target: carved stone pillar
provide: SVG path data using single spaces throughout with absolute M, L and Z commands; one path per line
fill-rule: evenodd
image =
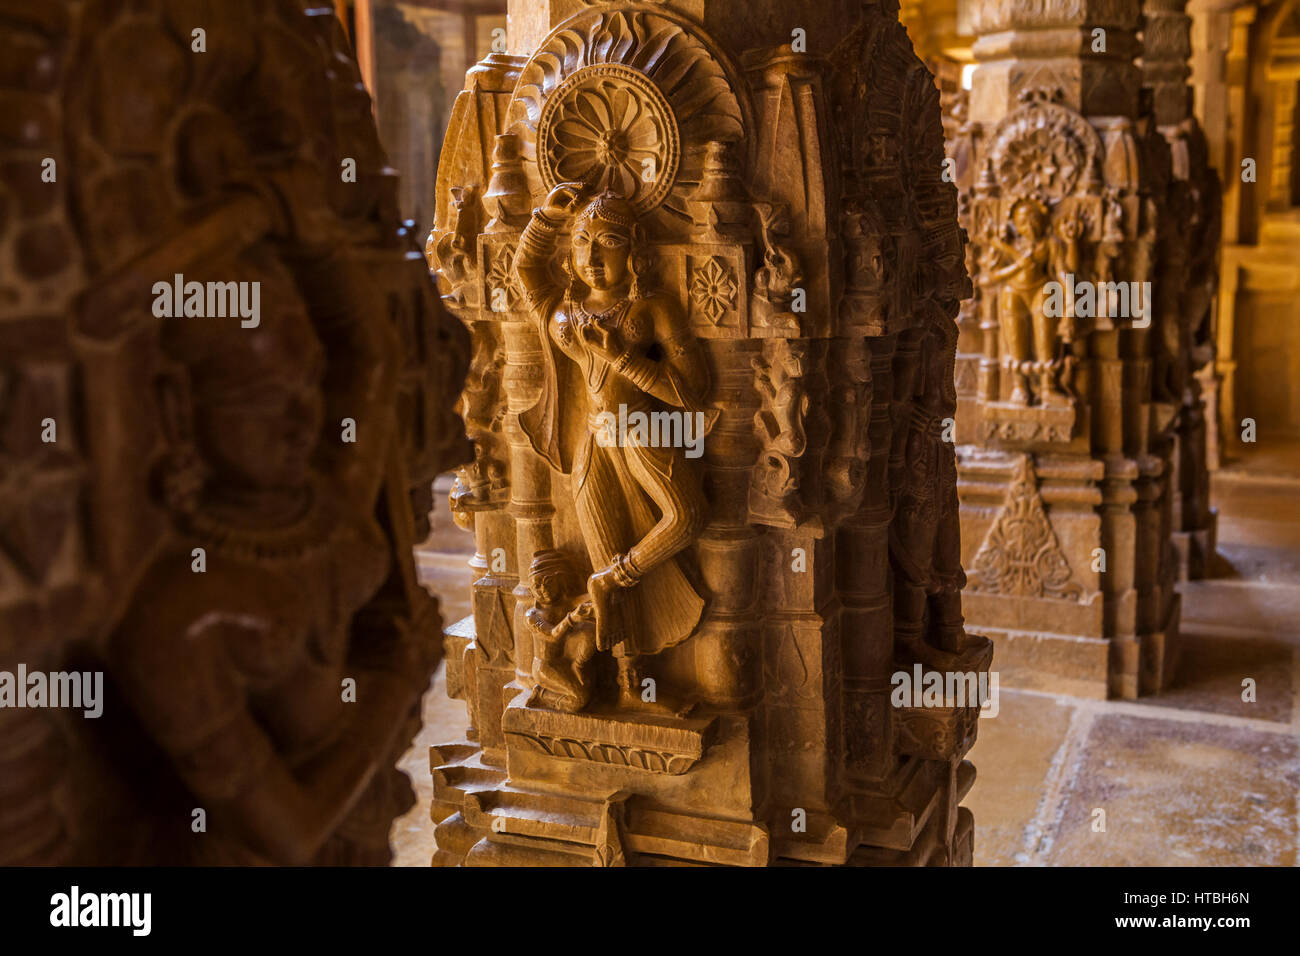
M 963 143 L 975 167 L 967 224 L 980 287 L 980 325 L 984 342 L 974 426 L 958 433 L 967 617 L 998 644 L 999 670 L 1008 680 L 1090 696 L 1133 696 L 1164 687 L 1173 673 L 1178 617 L 1169 532 L 1170 430 L 1177 411 L 1155 401 L 1154 379 L 1164 368 L 1161 336 L 1177 317 L 1177 291 L 1163 287 L 1156 267 L 1171 225 L 1158 214 L 1166 199 L 1154 138 L 1169 153 L 1139 111 L 1141 75 L 1135 64 L 1138 1 L 1045 5 L 983 0 L 973 10 L 976 68 Z
M 656 5 L 524 0 L 511 5 L 509 49 L 472 69 L 457 102 L 439 170 L 436 223 L 427 248 L 448 304 L 472 330 L 476 358 L 464 404 L 479 463 L 462 472 L 452 506 L 475 527 L 480 563 L 501 549 L 502 571 L 477 581 L 475 615 L 448 630 L 449 684 L 469 705 L 467 739 L 432 749 L 439 864 L 970 863 L 973 821 L 958 805 L 974 779 L 964 755 L 974 740 L 977 700 L 892 699 L 895 672 L 943 672 L 984 681 L 992 646 L 963 630 L 954 453 L 944 434 L 953 417 L 957 302 L 968 293 L 954 187 L 944 180 L 939 95 L 888 4 L 838 0 L 808 12 L 777 1 L 670 0 Z
M 1147 0 L 1144 6 L 1143 50 L 1140 62 L 1156 126 L 1169 146 L 1169 176 L 1163 211 L 1169 222 L 1158 268 L 1159 296 L 1169 305 L 1162 315 L 1155 397 L 1173 413 L 1170 490 L 1171 527 L 1179 579 L 1202 578 L 1210 572 L 1215 546 L 1216 515 L 1210 506 L 1208 451 L 1218 445 L 1217 400 L 1221 381 L 1215 369 L 1214 303 L 1218 294 L 1218 262 L 1221 214 L 1221 194 L 1218 176 L 1210 166 L 1208 142 L 1192 109 L 1192 88 L 1188 85 L 1191 19 L 1185 12 L 1186 0 Z
M 428 229 L 432 215 L 431 202 L 442 116 L 446 111 L 444 87 L 430 78 L 439 76 L 442 52 L 437 39 L 424 33 L 397 5 L 376 4 L 370 10 L 375 71 L 371 88 L 379 131 L 392 165 L 400 170 L 399 205 L 403 217 L 417 222 L 423 231 Z

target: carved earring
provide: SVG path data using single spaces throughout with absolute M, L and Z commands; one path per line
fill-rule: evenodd
M 570 298 L 573 297 L 576 281 L 576 275 L 572 263 L 572 251 L 570 250 L 561 261 L 560 267 L 567 280 L 567 291 Z
M 645 236 L 640 224 L 635 224 L 631 231 L 628 255 L 628 266 L 631 279 L 629 290 L 629 298 L 634 301 L 643 298 L 642 274 L 650 267 L 649 257 L 642 252 Z
M 162 494 L 164 502 L 171 511 L 180 514 L 193 514 L 198 508 L 201 494 L 207 478 L 207 469 L 193 442 L 187 439 L 180 442 L 172 448 L 163 465 L 162 476 Z

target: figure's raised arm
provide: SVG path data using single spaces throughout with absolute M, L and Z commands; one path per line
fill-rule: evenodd
M 562 290 L 551 276 L 550 263 L 555 251 L 558 230 L 568 222 L 586 187 L 580 183 L 562 183 L 552 189 L 543 206 L 536 208 L 522 234 L 515 260 L 515 272 L 524 291 L 529 310 L 535 312 Z

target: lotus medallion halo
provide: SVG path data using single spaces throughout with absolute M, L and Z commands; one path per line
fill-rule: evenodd
M 562 182 L 586 182 L 593 192 L 610 190 L 632 202 L 639 216 L 659 206 L 670 193 L 681 160 L 677 121 L 666 98 L 645 74 L 628 66 L 607 63 L 588 65 L 572 73 L 545 101 L 538 129 L 538 167 L 547 190 Z

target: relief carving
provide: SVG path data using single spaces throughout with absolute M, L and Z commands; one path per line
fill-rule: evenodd
M 836 343 L 829 410 L 832 421 L 832 448 L 827 460 L 826 484 L 830 498 L 838 509 L 855 510 L 860 503 L 866 482 L 866 472 L 870 454 L 869 430 L 873 398 L 869 350 L 865 341 L 860 339 L 848 339 Z
M 568 558 L 561 551 L 539 551 L 533 560 L 529 574 L 534 603 L 524 616 L 533 636 L 534 655 L 532 676 L 536 682 L 528 702 L 530 706 L 537 704 L 557 710 L 573 712 L 583 709 L 591 699 L 593 678 L 589 664 L 596 651 L 596 639 L 592 603 L 577 591 L 576 575 Z
M 477 270 L 477 189 L 473 186 L 452 188 L 448 233 L 435 242 L 432 232 L 426 245 L 426 256 L 437 262 L 438 273 L 446 288 L 444 299 L 448 305 L 455 307 L 467 307 L 466 291 L 473 287 Z
M 1024 406 L 1031 403 L 1031 375 L 1038 405 L 1060 404 L 1066 399 L 1058 380 L 1062 365 L 1057 342 L 1070 334 L 1047 309 L 1047 283 L 1060 276 L 1061 280 L 1078 268 L 1077 238 L 1080 229 L 1077 220 L 1063 220 L 1060 226 L 1060 245 L 1048 233 L 1048 210 L 1041 201 L 1023 195 L 1010 207 L 1010 241 L 994 232 L 986 237 L 990 256 L 981 266 L 981 283 L 998 287 L 997 314 L 1001 334 L 1002 362 L 1011 379 L 1010 403 Z
M 640 215 L 662 203 L 674 181 L 680 157 L 676 120 L 663 94 L 642 72 L 616 63 L 587 65 L 571 74 L 546 100 L 537 133 L 539 168 L 547 190 L 565 182 L 583 182 L 596 194 L 608 191 L 630 201 Z
M 1178 3 L 1007 3 L 977 0 L 971 12 L 977 35 L 971 97 L 959 136 L 974 176 L 962 189 L 980 293 L 961 332 L 967 362 L 979 368 L 974 390 L 959 413 L 959 440 L 973 443 L 962 452 L 962 522 L 982 543 L 968 559 L 967 620 L 1004 636 L 998 652 L 1007 669 L 1028 674 L 1043 688 L 1133 698 L 1169 685 L 1180 646 L 1169 529 L 1178 522 L 1179 447 L 1197 444 L 1194 428 L 1183 431 L 1181 407 L 1187 394 L 1188 310 L 1180 290 L 1188 280 L 1189 189 L 1175 181 L 1168 139 L 1190 105 L 1186 60 L 1174 35 L 1187 23 Z M 1121 644 L 1135 652 L 1100 654 L 1089 664 L 1075 658 L 1080 640 Z M 1077 43 L 1077 35 L 1103 24 L 1106 45 Z M 1204 530 L 1199 541 L 1183 540 L 1185 554 L 1205 546 Z
M 747 122 L 736 84 L 696 30 L 672 11 L 621 8 L 613 4 L 578 14 L 561 26 L 533 53 L 516 86 L 507 125 L 522 130 L 522 155 L 536 163 L 547 190 L 564 181 L 582 181 L 594 193 L 606 188 L 628 188 L 638 216 L 656 211 L 689 224 L 691 192 L 704 176 L 706 151 L 680 148 L 679 143 L 743 142 Z
M 755 323 L 757 327 L 787 330 L 799 333 L 798 315 L 790 311 L 793 301 L 793 291 L 803 280 L 798 258 L 779 241 L 790 234 L 789 212 L 783 205 L 756 204 L 760 219 L 764 264 L 756 271 L 753 282 L 755 296 L 766 305 L 766 309 L 756 313 Z M 806 301 L 802 307 L 806 311 Z
M 964 632 L 953 449 L 944 432 L 954 413 L 955 314 L 968 286 L 953 183 L 942 179 L 943 138 L 937 92 L 888 5 L 861 6 L 841 32 L 821 23 L 834 54 L 813 56 L 790 45 L 787 4 L 761 0 L 735 31 L 705 32 L 724 23 L 719 0 L 683 5 L 611 2 L 555 7 L 541 0 L 550 16 L 513 22 L 510 53 L 481 63 L 470 82 L 475 105 L 443 149 L 476 183 L 485 141 L 514 136 L 522 164 L 532 218 L 478 235 L 480 269 L 512 243 L 519 307 L 471 316 L 483 368 L 498 344 L 504 349 L 502 434 L 509 440 L 509 504 L 475 525 L 479 553 L 499 544 L 520 567 L 500 578 L 514 617 L 487 606 L 463 627 L 515 648 L 515 668 L 464 681 L 475 744 L 433 754 L 440 862 L 852 862 L 840 834 L 890 831 L 894 795 L 911 786 L 937 809 L 914 842 L 918 859 L 947 863 L 970 859 L 958 768 L 974 734 L 897 734 L 886 687 L 897 661 L 920 660 L 979 673 L 989 668 L 990 642 Z M 495 803 L 534 810 L 497 834 L 477 808 Z M 780 825 L 791 807 L 810 807 L 808 834 Z M 499 63 L 501 100 L 489 100 L 475 87 Z M 699 423 L 668 442 L 657 428 L 680 419 Z M 901 859 L 911 850 L 873 846 L 868 853 Z M 481 791 L 458 792 L 456 779 L 467 772 Z M 437 208 L 449 209 L 451 180 L 442 181 Z M 478 419 L 497 421 L 485 394 Z M 486 388 L 467 389 L 467 410 Z M 943 764 L 917 773 L 918 758 Z
M 0 47 L 43 63 L 41 71 L 9 71 L 0 83 L 14 117 L 27 116 L 24 149 L 58 159 L 58 180 L 42 184 L 40 211 L 6 204 L 0 219 L 0 379 L 7 400 L 0 429 L 0 670 L 18 661 L 100 674 L 106 691 L 98 718 L 69 720 L 59 711 L 0 713 L 6 820 L 0 823 L 2 863 L 385 865 L 391 821 L 415 802 L 398 760 L 419 727 L 418 703 L 442 651 L 437 607 L 417 585 L 411 551 L 434 477 L 470 457 L 453 404 L 469 360 L 469 335 L 447 315 L 396 210 L 397 183 L 387 166 L 357 67 L 334 10 L 284 0 L 207 6 L 208 52 L 192 56 L 190 27 L 174 4 L 84 5 L 54 0 L 0 16 Z M 11 470 L 45 500 L 30 514 L 8 480 Z M 34 210 L 42 242 L 16 243 Z M 45 442 L 25 426 L 47 417 L 58 427 Z M 355 164 L 355 180 L 339 178 L 344 156 Z M 190 829 L 201 806 L 207 830 Z
M 635 266 L 641 236 L 635 204 L 609 191 L 591 197 L 583 184 L 556 185 L 523 232 L 516 269 L 543 344 L 544 385 L 538 403 L 520 414 L 520 424 L 533 449 L 556 469 L 571 476 L 577 518 L 594 572 L 588 581 L 598 650 L 616 649 L 621 706 L 642 707 L 640 660 L 686 640 L 698 624 L 705 600 L 678 557 L 704 526 L 705 506 L 698 470 L 681 447 L 665 447 L 636 431 L 609 439 L 599 416 L 630 413 L 687 415 L 706 432 L 711 422 L 702 405 L 709 386 L 707 365 L 679 304 L 668 296 L 641 289 Z M 568 240 L 567 287 L 551 278 L 551 262 L 561 230 Z M 661 694 L 654 708 L 672 710 L 683 705 Z
M 810 402 L 803 379 L 808 355 L 808 342 L 797 340 L 775 339 L 765 343 L 763 355 L 752 360 L 755 387 L 763 405 L 754 417 L 755 432 L 761 444 L 759 459 L 755 465 L 749 495 L 749 511 L 753 520 L 779 527 L 795 527 L 803 518 L 804 504 L 801 498 L 800 459 L 806 450 L 805 420 Z
M 974 559 L 967 583 L 970 590 L 1011 596 L 1050 597 L 1066 600 L 1080 600 L 1084 590 L 1075 583 L 1069 563 L 1043 506 L 1029 455 L 1022 455 L 1019 461 L 1005 502 Z
M 693 269 L 689 286 L 690 296 L 697 314 L 701 315 L 713 326 L 721 326 L 725 318 L 735 312 L 739 288 L 734 272 L 724 260 L 714 255 Z

